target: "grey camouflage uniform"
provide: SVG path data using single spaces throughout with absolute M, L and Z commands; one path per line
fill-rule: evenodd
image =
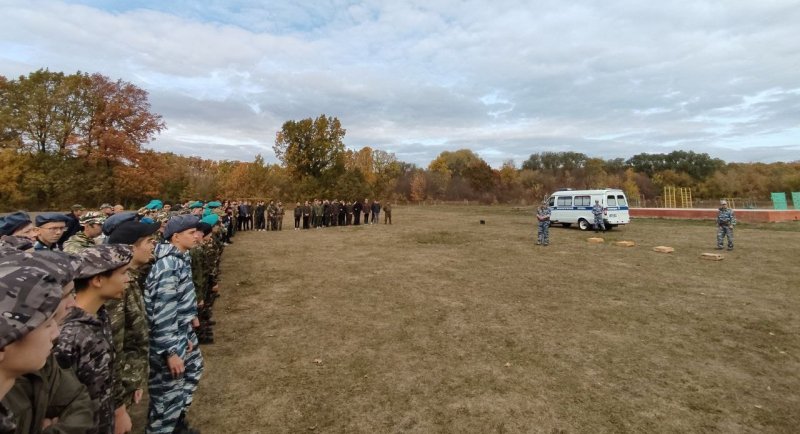
M 717 248 L 722 250 L 725 237 L 727 237 L 727 246 L 730 251 L 734 248 L 734 239 L 733 228 L 736 223 L 736 221 L 733 210 L 729 208 L 726 205 L 719 208 L 717 219 L 718 230 L 717 231 Z
M 549 245 L 549 231 L 550 223 L 551 211 L 547 205 L 543 204 L 537 210 L 538 231 L 537 238 L 537 245 L 543 244 L 545 246 Z

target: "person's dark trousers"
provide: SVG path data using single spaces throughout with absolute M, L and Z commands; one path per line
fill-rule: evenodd
M 304 216 L 302 217 L 303 223 L 303 229 L 309 229 L 309 216 Z
M 259 230 L 264 229 L 264 217 L 262 216 L 256 216 L 256 230 Z
M 294 218 L 294 227 L 295 229 L 299 229 L 300 227 L 301 217 L 297 216 L 295 217 Z
M 370 215 L 368 211 L 365 211 L 364 214 L 364 223 L 365 225 L 369 224 L 369 215 Z
M 354 225 L 360 225 L 360 222 L 361 212 L 354 212 L 353 219 L 354 217 Z
M 378 213 L 373 212 L 372 215 L 372 223 L 374 224 L 378 224 L 380 223 L 379 214 L 381 213 L 377 212 Z

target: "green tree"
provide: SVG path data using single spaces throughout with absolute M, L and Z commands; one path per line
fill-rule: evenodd
M 281 130 L 277 133 L 273 149 L 276 155 L 296 177 L 320 177 L 328 171 L 335 170 L 337 165 L 343 165 L 342 155 L 345 149 L 343 141 L 346 131 L 336 117 L 328 117 L 323 114 L 315 119 L 310 118 L 297 121 L 292 120 L 284 123 Z

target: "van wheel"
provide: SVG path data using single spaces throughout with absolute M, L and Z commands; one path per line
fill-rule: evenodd
M 589 229 L 590 225 L 585 219 L 581 219 L 578 221 L 578 225 L 580 229 L 580 230 L 585 231 Z
M 570 223 L 562 223 L 562 227 L 567 228 L 571 227 L 573 225 Z

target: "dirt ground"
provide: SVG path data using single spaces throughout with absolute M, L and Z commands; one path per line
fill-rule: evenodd
M 189 417 L 205 433 L 548 432 L 796 432 L 800 422 L 800 330 L 797 257 L 800 240 L 800 223 L 738 226 L 735 250 L 718 262 L 699 259 L 702 252 L 716 252 L 714 222 L 639 220 L 605 234 L 605 244 L 587 244 L 589 233 L 553 226 L 550 247 L 535 246 L 532 210 L 509 207 L 408 206 L 394 208 L 395 224 L 298 231 L 239 233 L 224 254 L 222 296 L 216 306 L 216 344 L 203 347 L 207 368 Z M 670 255 L 651 251 L 657 244 L 676 248 Z M 635 240 L 637 247 L 614 247 L 615 240 Z

